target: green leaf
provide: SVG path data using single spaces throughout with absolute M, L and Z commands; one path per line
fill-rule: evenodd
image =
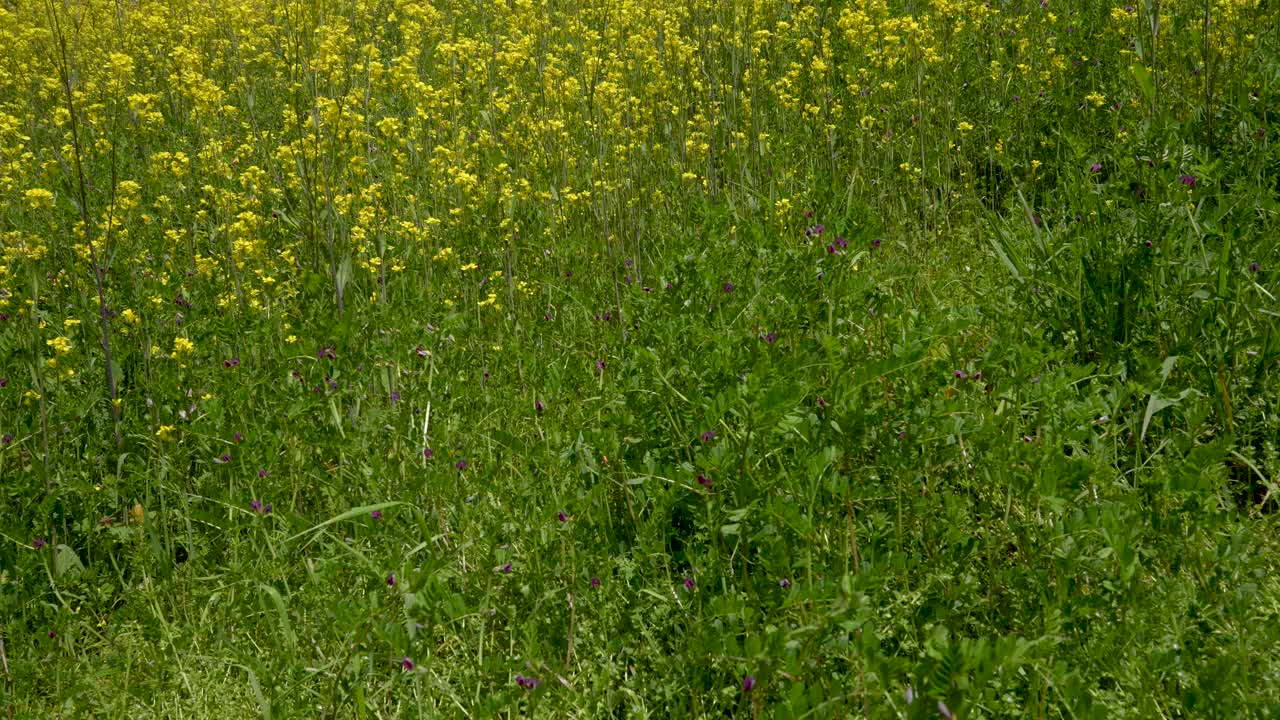
M 73 578 L 84 570 L 84 566 L 77 554 L 73 549 L 64 544 L 58 544 L 55 549 L 54 558 L 54 571 L 56 576 Z

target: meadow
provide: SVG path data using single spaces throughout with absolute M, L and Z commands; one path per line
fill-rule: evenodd
M 1280 4 L 1266 0 L 277 0 L 0 0 L 0 718 L 1280 718 L 1280 76 Z

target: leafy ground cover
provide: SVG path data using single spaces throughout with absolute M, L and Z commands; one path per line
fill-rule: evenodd
M 1280 431 L 1277 195 L 1280 191 L 1278 7 L 1258 0 L 1168 0 L 1125 4 L 963 0 L 803 2 L 280 0 L 0 1 L 0 709 L 10 717 L 294 718 L 503 717 L 1243 718 L 1280 715 Z

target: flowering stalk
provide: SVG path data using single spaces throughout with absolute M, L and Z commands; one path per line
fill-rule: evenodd
M 47 1 L 47 8 L 54 35 L 58 45 L 60 62 L 57 66 L 65 95 L 69 116 L 75 167 L 77 180 L 78 208 L 93 271 L 99 305 L 98 310 L 105 361 L 105 373 L 113 420 L 115 441 L 118 448 L 122 443 L 118 398 L 111 353 L 107 308 L 103 278 L 103 270 L 99 262 L 92 234 L 92 229 L 88 212 L 88 200 L 85 175 L 82 160 L 82 153 L 70 75 L 71 63 L 65 36 L 62 31 L 56 10 L 51 1 Z M 116 180 L 115 173 L 115 149 L 112 145 L 112 185 L 111 194 L 114 202 Z M 108 221 L 108 233 L 113 222 L 114 206 Z

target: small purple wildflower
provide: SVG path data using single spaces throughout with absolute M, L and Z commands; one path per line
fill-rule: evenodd
M 369 514 L 373 520 L 382 520 L 383 515 L 381 510 L 374 510 Z
M 904 697 L 906 704 L 911 705 L 914 701 L 915 697 L 915 693 L 913 687 L 908 686 L 904 693 Z
M 771 331 L 765 335 L 765 340 L 768 344 L 772 344 L 776 343 L 778 337 L 776 332 Z
M 397 391 L 392 391 L 389 396 L 390 402 L 395 404 L 401 400 L 401 393 Z
M 414 352 L 420 357 L 427 357 L 429 353 L 425 347 L 421 344 L 416 346 Z
M 732 293 L 735 289 L 735 285 L 731 282 L 726 282 L 723 287 L 723 291 L 726 293 Z
M 871 244 L 873 249 L 878 249 L 882 243 L 882 239 L 876 237 Z
M 387 586 L 392 587 L 396 586 L 396 577 L 394 571 L 387 576 L 386 582 Z
M 235 432 L 233 435 L 233 442 L 239 443 L 243 441 L 243 435 L 239 432 Z
M 1102 171 L 1103 167 L 1102 163 L 1094 163 L 1089 168 L 1090 172 L 1094 173 L 1098 173 Z
M 703 432 L 700 437 L 703 443 L 707 443 L 716 437 L 717 432 L 714 429 Z
M 703 474 L 699 474 L 696 479 L 699 485 L 703 486 L 705 488 L 710 489 L 712 485 L 712 481 Z
M 1251 262 L 1248 268 L 1251 273 L 1258 273 L 1260 270 L 1260 263 L 1256 262 Z M 3 384 L 0 384 L 0 387 L 3 387 Z
M 964 370 L 956 369 L 954 373 L 955 378 L 964 380 L 967 376 Z
M 597 589 L 601 587 L 601 582 L 599 578 L 595 576 L 593 576 L 590 581 L 591 587 Z
M 53 630 L 49 630 L 47 634 L 48 638 L 52 640 L 53 639 L 57 638 L 57 633 Z
M 826 408 L 828 405 L 828 403 L 823 396 L 819 395 L 816 400 L 816 403 L 819 408 Z
M 406 657 L 401 660 L 400 664 L 403 671 L 410 671 L 414 670 L 415 665 L 411 659 Z
M 606 367 L 606 363 L 601 360 L 597 360 L 595 363 L 596 370 L 602 372 Z
M 258 476 L 261 478 L 265 478 L 270 475 L 270 471 L 263 469 L 258 469 Z
M 5 433 L 0 439 L 0 445 L 10 445 L 13 441 L 13 435 L 10 433 Z
M 954 720 L 955 716 L 954 714 L 943 701 L 939 700 L 937 706 L 940 715 L 946 720 Z
M 691 591 L 695 589 L 696 585 L 695 580 L 690 576 L 686 575 L 683 583 L 686 590 Z
M 32 545 L 33 549 L 38 551 L 43 549 L 46 545 L 46 541 L 43 537 L 37 536 L 32 541 Z
M 226 464 L 232 461 L 232 457 L 230 454 L 224 454 L 213 461 L 217 464 Z
M 1197 179 L 1195 176 L 1188 174 L 1182 174 L 1179 178 L 1179 182 L 1188 188 L 1194 188 L 1197 183 Z
M 569 518 L 563 510 L 558 512 L 557 518 L 560 523 L 564 523 L 568 522 Z
M 0 388 L 3 388 L 7 386 L 9 381 L 8 378 L 6 378 L 0 377 Z
M 253 511 L 261 513 L 263 508 L 263 505 L 261 501 L 257 499 L 255 499 L 250 502 L 250 506 Z
M 459 459 L 455 464 L 455 468 L 459 471 L 463 471 L 467 469 L 468 465 L 465 459 Z
M 429 447 L 423 449 L 423 455 L 424 459 L 430 459 L 434 456 L 433 450 Z
M 272 514 L 273 508 L 273 503 L 267 503 L 263 508 L 263 514 L 268 515 Z
M 512 562 L 508 562 L 499 569 L 503 573 L 511 573 L 513 568 Z
M 540 686 L 541 682 L 537 679 L 532 677 L 526 677 L 518 674 L 515 679 L 518 686 L 526 690 L 533 690 Z
M 791 587 L 792 583 L 788 578 L 783 577 L 779 579 L 779 586 L 783 589 L 787 589 Z
M 536 412 L 540 414 L 544 412 L 545 406 L 543 402 L 539 400 L 535 400 L 534 407 Z
M 749 692 L 755 687 L 756 683 L 756 679 L 752 676 L 748 675 L 743 678 L 742 685 L 743 691 L 744 693 Z

